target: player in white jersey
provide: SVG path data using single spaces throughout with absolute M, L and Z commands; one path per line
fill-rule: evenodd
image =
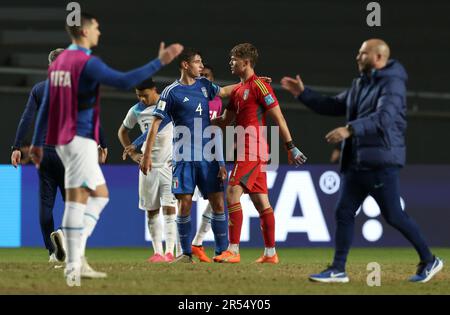
M 171 166 L 172 152 L 173 124 L 169 121 L 165 124 L 161 124 L 155 143 L 152 149 L 153 167 L 149 176 L 144 176 L 140 170 L 139 175 L 139 208 L 147 212 L 147 218 L 148 228 L 151 236 L 154 253 L 148 260 L 151 263 L 162 262 L 171 262 L 174 258 L 174 247 L 177 235 L 176 216 L 176 200 L 171 191 L 172 177 L 172 170 Z M 156 87 L 151 77 L 135 88 L 137 97 L 140 101 L 130 109 L 118 131 L 118 136 L 120 141 L 124 148 L 131 145 L 128 133 L 132 129 L 138 124 L 143 134 L 152 124 L 154 117 L 152 113 L 159 98 Z M 164 236 L 166 244 L 166 248 L 164 253 L 162 240 L 163 230 L 159 214 L 161 206 L 163 210 L 164 222 Z M 138 163 L 142 155 L 137 149 L 129 151 L 130 158 Z M 126 159 L 126 152 L 122 158 Z M 142 149 L 145 150 L 145 142 Z

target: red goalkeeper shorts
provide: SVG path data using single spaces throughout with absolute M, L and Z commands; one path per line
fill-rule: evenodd
M 229 185 L 233 186 L 237 185 L 241 185 L 244 189 L 244 193 L 261 193 L 268 194 L 267 183 L 267 178 L 265 169 L 267 165 L 259 161 L 237 161 L 235 163 L 229 179 Z

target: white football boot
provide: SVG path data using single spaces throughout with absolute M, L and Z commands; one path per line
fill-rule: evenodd
M 81 269 L 79 265 L 78 266 L 74 264 L 68 264 L 65 269 L 64 272 L 64 276 L 66 280 L 66 284 L 70 287 L 79 286 L 77 287 L 81 286 Z
M 59 229 L 51 233 L 50 238 L 52 242 L 54 249 L 54 254 L 56 259 L 60 262 L 64 262 L 66 257 L 66 253 L 64 245 L 64 235 L 61 229 Z
M 107 274 L 103 272 L 99 272 L 94 270 L 88 263 L 86 259 L 86 257 L 81 257 L 81 276 L 82 278 L 91 279 L 95 279 L 106 278 L 107 276 Z

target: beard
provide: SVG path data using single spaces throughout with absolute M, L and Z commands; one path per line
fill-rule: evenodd
M 370 73 L 373 67 L 373 65 L 369 63 L 358 63 L 358 68 L 361 73 Z

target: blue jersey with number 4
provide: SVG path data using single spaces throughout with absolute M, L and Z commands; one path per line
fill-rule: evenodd
M 154 116 L 158 116 L 162 119 L 169 117 L 173 121 L 174 127 L 174 153 L 173 158 L 175 161 L 188 160 L 192 161 L 196 160 L 199 161 L 203 160 L 203 147 L 211 140 L 210 136 L 204 136 L 204 130 L 210 126 L 209 107 L 209 101 L 213 99 L 220 92 L 220 87 L 205 78 L 201 77 L 196 79 L 194 84 L 190 85 L 184 85 L 178 80 L 166 87 L 161 94 L 160 99 L 153 113 Z M 189 152 L 184 151 L 189 149 Z

